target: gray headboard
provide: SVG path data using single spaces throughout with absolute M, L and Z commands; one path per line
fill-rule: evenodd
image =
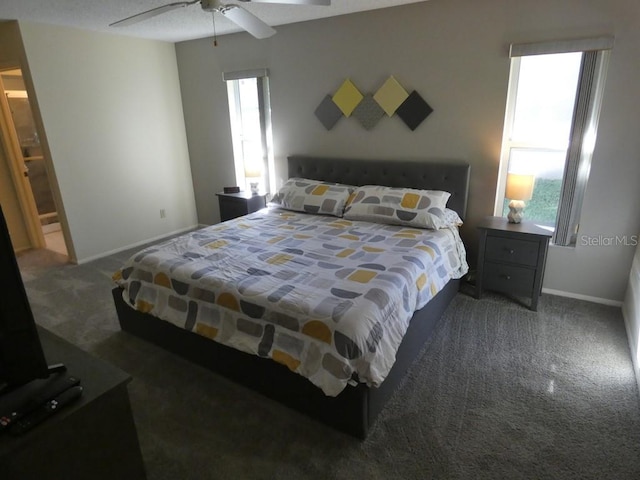
M 451 196 L 447 206 L 457 212 L 464 220 L 466 211 L 470 172 L 470 167 L 468 163 L 458 161 L 436 160 L 429 161 L 401 160 L 386 161 L 382 160 L 365 160 L 293 155 L 288 157 L 288 176 L 327 181 L 357 186 L 366 185 L 381 185 L 393 187 L 406 187 L 420 189 L 440 190 L 450 192 Z

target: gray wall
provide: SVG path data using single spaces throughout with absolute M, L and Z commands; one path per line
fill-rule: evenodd
M 293 153 L 394 159 L 438 157 L 461 158 L 471 162 L 472 177 L 468 217 L 463 232 L 473 260 L 475 256 L 478 220 L 493 211 L 509 69 L 508 47 L 510 43 L 614 34 L 617 40 L 611 59 L 596 151 L 582 216 L 581 233 L 592 236 L 636 235 L 640 222 L 637 182 L 640 174 L 638 126 L 640 122 L 640 64 L 637 60 L 637 48 L 640 43 L 640 22 L 636 0 L 483 0 L 433 0 L 429 2 L 280 27 L 273 38 L 260 42 L 243 33 L 221 37 L 217 48 L 207 39 L 178 43 L 176 48 L 199 221 L 208 224 L 219 221 L 215 192 L 235 182 L 226 93 L 221 72 L 264 67 L 269 68 L 277 178 L 285 178 L 284 158 Z M 348 76 L 364 92 L 374 92 L 391 73 L 408 89 L 415 89 L 434 107 L 434 113 L 413 133 L 398 118 L 386 118 L 374 129 L 367 133 L 355 119 L 343 119 L 328 133 L 312 113 L 325 94 L 332 94 Z M 603 301 L 620 302 L 624 295 L 633 253 L 633 247 L 604 246 L 551 247 L 544 288 Z

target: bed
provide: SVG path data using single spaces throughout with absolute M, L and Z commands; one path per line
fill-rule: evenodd
M 409 282 L 427 285 L 413 297 L 406 294 L 384 312 L 385 321 L 369 320 L 373 313 L 351 298 L 369 296 L 370 303 L 389 304 L 384 281 L 393 282 L 392 276 L 379 274 L 375 269 L 394 269 L 376 264 L 379 248 L 362 250 L 346 248 L 333 255 L 331 249 L 342 248 L 335 237 L 344 237 L 353 243 L 359 236 L 386 246 L 384 250 L 401 250 L 402 242 L 421 243 L 433 258 L 434 250 L 457 248 L 445 246 L 446 236 L 457 237 L 456 229 L 437 231 L 438 238 L 420 240 L 423 232 L 397 226 L 379 225 L 271 208 L 195 232 L 161 247 L 150 247 L 135 255 L 120 271 L 113 297 L 122 330 L 144 338 L 355 437 L 365 438 L 375 420 L 430 335 L 458 289 L 462 266 L 458 264 L 456 275 L 443 273 L 443 266 L 426 276 L 430 283 L 412 278 Z M 288 158 L 288 176 L 351 185 L 381 185 L 445 191 L 451 194 L 446 205 L 464 219 L 470 170 L 467 163 L 448 161 L 383 161 L 293 156 Z M 328 281 L 319 273 L 301 274 L 308 264 L 322 263 L 332 279 L 363 273 L 348 262 L 350 257 L 358 257 L 365 271 L 354 287 L 361 287 L 374 277 L 379 287 L 356 291 L 347 284 L 332 281 L 326 298 L 312 296 L 302 285 L 321 286 Z M 248 296 L 235 298 L 222 290 L 230 288 L 221 283 L 233 269 L 224 253 L 232 239 L 242 251 L 233 254 L 241 271 L 250 272 L 240 280 L 234 280 L 233 292 Z M 361 314 L 362 324 L 370 323 L 361 343 L 355 344 L 342 329 L 341 316 Z M 202 320 L 209 294 L 202 284 L 188 286 L 186 278 L 208 278 L 208 283 L 215 292 L 218 312 L 212 320 Z M 152 276 L 169 294 L 149 290 L 144 280 L 149 265 L 166 267 L 164 272 Z M 399 333 L 388 329 L 397 323 L 385 320 L 404 308 L 409 313 Z M 202 273 L 180 274 L 194 262 Z M 196 300 L 183 301 L 180 295 L 198 291 Z M 203 267 L 205 257 L 223 268 Z M 422 264 L 420 259 L 405 255 L 406 263 Z M 316 319 L 326 315 L 331 332 Z M 344 264 L 339 264 L 327 255 L 344 258 Z M 237 317 L 237 324 L 225 323 L 230 316 Z M 372 290 L 385 298 L 373 301 Z M 390 349 L 384 358 L 377 354 Z M 257 295 L 271 298 L 271 304 Z M 343 235 L 346 224 L 350 235 Z M 288 294 L 297 287 L 296 295 Z

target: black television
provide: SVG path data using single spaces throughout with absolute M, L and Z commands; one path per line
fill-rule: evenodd
M 35 321 L 24 286 L 13 248 L 4 214 L 0 206 L 0 395 L 39 378 L 47 378 L 51 373 L 64 370 L 64 366 L 60 365 L 48 366 L 40 341 Z

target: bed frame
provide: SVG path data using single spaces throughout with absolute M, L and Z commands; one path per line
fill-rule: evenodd
M 295 409 L 339 430 L 362 439 L 366 437 L 376 418 L 393 393 L 436 326 L 444 311 L 458 291 L 459 281 L 450 281 L 425 307 L 415 313 L 396 356 L 396 361 L 385 381 L 377 388 L 371 388 L 361 383 L 350 385 L 336 397 L 329 397 L 305 378 L 290 371 L 284 366 L 271 360 L 241 352 L 133 309 L 123 301 L 121 287 L 114 288 L 112 292 L 119 320 L 122 330 L 136 335 Z M 448 191 L 452 193 L 448 206 L 465 218 L 470 169 L 468 164 L 454 161 L 382 161 L 299 156 L 288 157 L 288 176 L 338 182 L 353 185 L 372 184 Z

